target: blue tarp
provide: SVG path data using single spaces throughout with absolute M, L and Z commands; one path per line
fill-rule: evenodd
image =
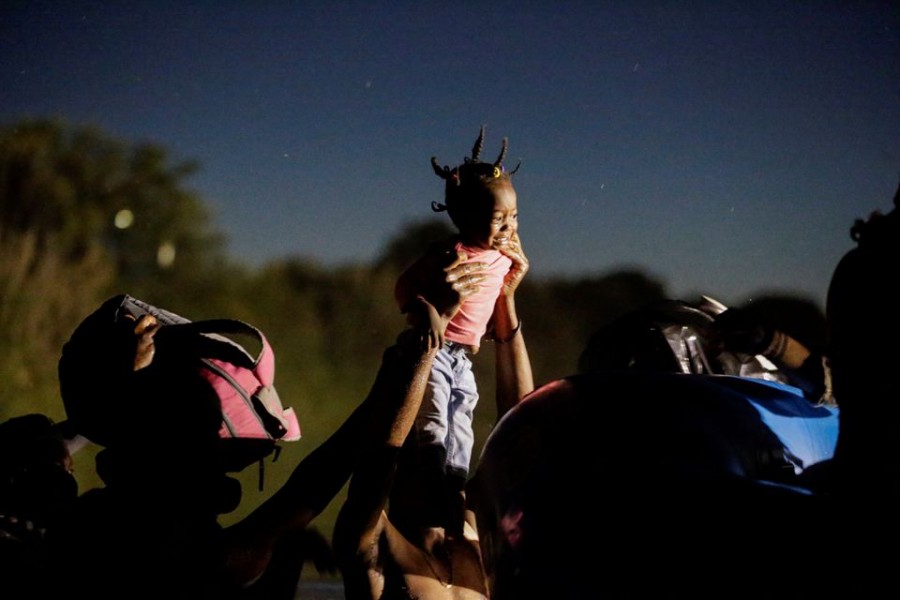
M 722 376 L 728 386 L 741 395 L 758 411 L 762 420 L 780 440 L 785 449 L 785 457 L 793 464 L 796 475 L 816 463 L 832 458 L 837 440 L 839 423 L 839 411 L 837 407 L 813 404 L 803 396 L 802 391 L 795 387 L 767 380 Z

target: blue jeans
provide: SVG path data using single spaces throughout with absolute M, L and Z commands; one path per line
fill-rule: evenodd
M 417 438 L 420 445 L 438 445 L 446 450 L 445 468 L 448 473 L 466 475 L 469 469 L 474 442 L 473 421 L 474 410 L 479 398 L 471 363 L 465 346 L 448 341 L 436 354 L 424 398 L 416 419 Z

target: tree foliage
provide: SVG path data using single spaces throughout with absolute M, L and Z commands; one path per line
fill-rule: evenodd
M 149 144 L 129 145 L 113 139 L 92 128 L 71 127 L 62 122 L 41 120 L 21 122 L 0 132 L 0 368 L 7 385 L 0 390 L 1 414 L 16 413 L 24 405 L 35 404 L 50 415 L 59 416 L 55 393 L 55 366 L 62 344 L 80 320 L 113 291 L 127 290 L 136 295 L 152 297 L 162 304 L 177 297 L 202 298 L 216 279 L 213 274 L 224 262 L 221 234 L 213 230 L 206 206 L 183 182 L 197 167 L 191 162 L 171 165 L 163 148 Z

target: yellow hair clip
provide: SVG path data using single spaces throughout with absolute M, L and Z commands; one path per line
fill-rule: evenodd
M 495 178 L 499 178 L 501 174 L 501 170 L 499 167 L 495 166 L 493 170 L 493 177 Z

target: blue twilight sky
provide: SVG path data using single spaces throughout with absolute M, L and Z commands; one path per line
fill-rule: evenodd
M 638 267 L 665 282 L 674 298 L 703 291 L 731 304 L 768 292 L 796 292 L 822 304 L 833 267 L 852 243 L 848 231 L 854 219 L 889 208 L 900 177 L 900 1 L 695 1 L 365 2 L 27 1 L 5 0 L 0 8 L 0 125 L 30 117 L 62 117 L 76 124 L 92 124 L 127 142 L 160 142 L 176 160 L 197 159 L 202 170 L 187 182 L 212 206 L 216 223 L 229 235 L 229 252 L 253 264 L 288 255 L 313 259 L 326 266 L 370 260 L 410 221 L 436 217 L 429 204 L 441 199 L 442 183 L 430 169 L 430 155 L 451 166 L 467 156 L 481 124 L 486 124 L 485 156 L 495 158 L 503 135 L 510 139 L 508 166 L 523 161 L 515 180 L 519 195 L 520 231 L 535 277 L 599 275 L 624 266 Z

